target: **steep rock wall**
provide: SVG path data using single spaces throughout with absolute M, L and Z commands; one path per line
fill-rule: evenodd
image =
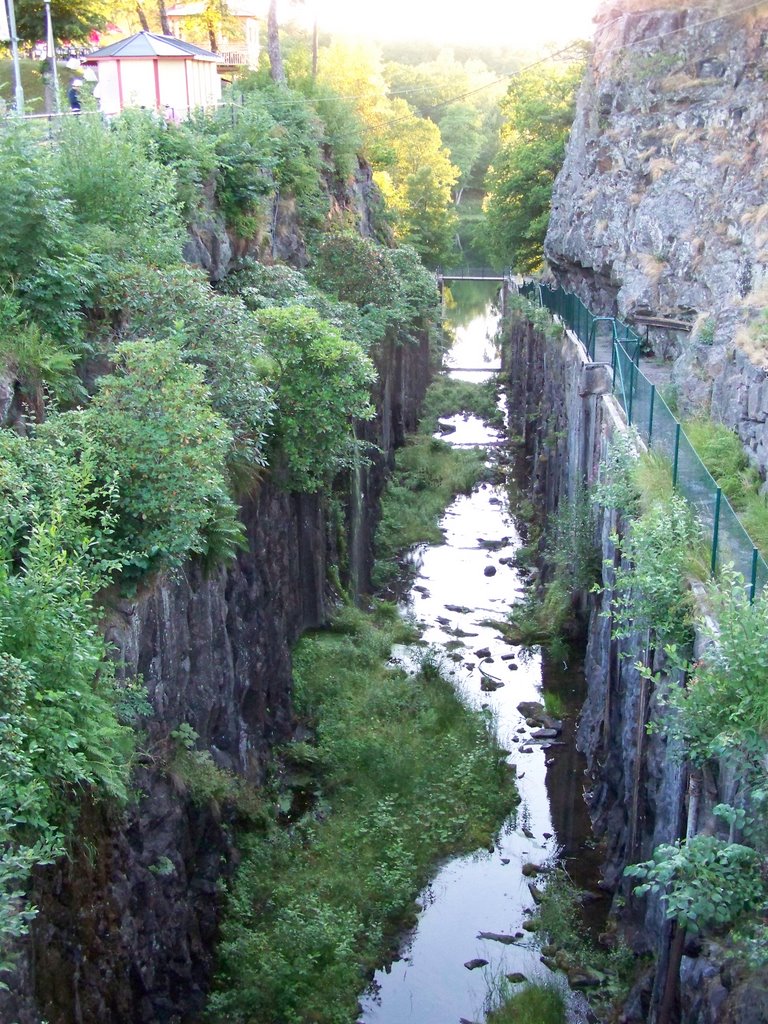
M 646 309 L 661 313 L 689 313 L 729 308 L 765 277 L 768 258 L 764 220 L 764 169 L 768 146 L 763 128 L 768 112 L 768 10 L 727 15 L 741 4 L 683 6 L 674 2 L 647 3 L 648 11 L 620 1 L 603 3 L 598 13 L 592 61 L 579 95 L 576 115 L 564 163 L 554 189 L 552 217 L 546 241 L 546 255 L 564 284 L 578 291 L 588 304 L 605 313 L 617 308 L 623 315 Z
M 593 56 L 578 98 L 577 109 L 562 171 L 557 179 L 545 249 L 556 278 L 597 313 L 626 317 L 647 313 L 686 318 L 694 325 L 693 335 L 675 334 L 673 384 L 683 413 L 708 413 L 737 432 L 753 465 L 765 476 L 768 472 L 768 346 L 750 340 L 742 325 L 764 307 L 768 244 L 765 172 L 768 142 L 764 128 L 768 111 L 768 10 L 763 5 L 738 13 L 746 4 L 731 3 L 685 5 L 671 0 L 644 3 L 609 0 L 599 9 Z
M 202 1007 L 209 983 L 220 908 L 216 883 L 233 869 L 238 856 L 231 837 L 231 816 L 213 800 L 202 801 L 169 766 L 173 747 L 168 734 L 186 722 L 199 734 L 198 749 L 209 751 L 216 764 L 259 785 L 274 745 L 292 735 L 290 647 L 302 631 L 326 621 L 332 602 L 327 569 L 337 561 L 336 535 L 318 498 L 282 493 L 268 482 L 241 508 L 249 545 L 232 564 L 207 573 L 191 562 L 177 574 L 158 578 L 133 600 L 115 599 L 107 609 L 105 629 L 127 676 L 141 674 L 156 714 L 146 723 L 145 753 L 133 777 L 135 800 L 125 811 L 84 803 L 73 860 L 37 872 L 33 896 L 40 909 L 9 994 L 0 992 L 0 1019 L 26 1024 L 81 1024 L 97 1020 L 107 1024 L 161 1024 L 193 1020 Z M 359 552 L 358 583 L 364 589 L 370 569 L 371 539 L 387 465 L 406 431 L 413 428 L 429 375 L 428 342 L 417 345 L 387 347 L 378 354 L 377 419 L 366 426 L 367 437 L 381 450 L 352 484 L 363 483 L 364 491 L 349 495 L 349 549 Z

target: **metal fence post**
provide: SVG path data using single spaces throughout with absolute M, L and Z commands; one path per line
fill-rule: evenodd
M 755 599 L 756 593 L 757 569 L 759 553 L 757 547 L 753 547 L 751 573 L 750 598 L 750 604 L 753 604 Z
M 675 433 L 675 442 L 673 466 L 673 477 L 672 479 L 673 487 L 677 486 L 679 456 L 679 446 L 681 427 L 680 423 L 677 421 Z
M 629 385 L 629 390 L 627 404 L 627 413 L 628 425 L 632 426 L 632 413 L 634 388 L 635 370 L 636 369 L 634 361 L 630 362 Z
M 648 428 L 648 446 L 651 447 L 652 441 L 652 435 L 654 411 L 656 388 L 652 383 L 651 387 L 651 391 Z
M 711 573 L 714 575 L 716 571 L 719 535 L 719 524 L 722 493 L 722 489 L 717 487 L 715 499 L 715 506 L 712 543 L 711 564 Z

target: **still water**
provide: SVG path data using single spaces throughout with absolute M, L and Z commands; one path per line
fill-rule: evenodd
M 548 974 L 527 932 L 514 944 L 479 938 L 480 931 L 516 935 L 534 904 L 522 867 L 528 863 L 544 865 L 563 857 L 576 877 L 591 873 L 587 818 L 581 795 L 581 764 L 569 741 L 572 723 L 554 745 L 533 741 L 518 706 L 523 701 L 541 701 L 543 686 L 556 691 L 575 713 L 583 684 L 579 665 L 546 665 L 539 653 L 527 657 L 506 642 L 491 622 L 502 619 L 523 593 L 523 579 L 511 560 L 522 540 L 509 509 L 506 488 L 483 483 L 472 495 L 459 497 L 447 510 L 443 522 L 445 542 L 416 551 L 418 574 L 405 602 L 405 610 L 421 623 L 425 640 L 444 653 L 445 666 L 468 704 L 492 712 L 502 746 L 512 751 L 508 759 L 516 765 L 521 802 L 515 814 L 505 822 L 492 848 L 449 860 L 437 873 L 418 900 L 422 908 L 416 929 L 405 939 L 397 962 L 377 973 L 370 991 L 362 1001 L 361 1024 L 456 1024 L 461 1020 L 482 1021 L 485 999 L 498 978 L 513 971 L 532 979 Z M 494 341 L 499 318 L 493 306 L 493 285 L 458 283 L 451 292 L 456 305 L 446 311 L 457 336 L 444 364 L 464 379 L 482 381 L 499 367 L 499 354 Z M 446 438 L 452 443 L 486 445 L 504 440 L 477 419 L 456 417 L 456 431 Z M 482 671 L 504 685 L 490 693 L 481 689 Z M 488 961 L 488 966 L 470 970 L 463 965 L 476 957 Z

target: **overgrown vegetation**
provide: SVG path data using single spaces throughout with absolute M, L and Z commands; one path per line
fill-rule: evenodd
M 537 926 L 534 934 L 541 947 L 544 961 L 550 968 L 564 972 L 572 986 L 590 988 L 590 1003 L 606 1011 L 620 1004 L 634 979 L 636 964 L 632 951 L 618 939 L 609 946 L 596 945 L 583 924 L 582 903 L 585 895 L 574 883 L 563 866 L 547 872 L 545 883 L 540 891 L 534 919 Z
M 41 145 L 36 127 L 4 121 L 0 146 L 0 365 L 9 379 L 9 413 L 16 431 L 0 431 L 0 485 L 3 491 L 3 623 L 0 644 L 3 678 L 0 847 L 1 939 L 23 931 L 29 914 L 20 896 L 28 869 L 64 851 L 79 793 L 123 799 L 132 746 L 132 729 L 150 709 L 131 681 L 117 687 L 100 631 L 97 595 L 112 584 L 131 592 L 152 572 L 177 570 L 191 556 L 210 566 L 231 558 L 244 541 L 234 496 L 253 492 L 268 471 L 287 487 L 312 491 L 326 488 L 355 455 L 354 420 L 371 416 L 372 352 L 377 343 L 413 344 L 435 329 L 437 290 L 415 251 L 359 241 L 368 262 L 347 259 L 351 236 L 340 230 L 321 243 L 322 230 L 353 228 L 355 215 L 333 207 L 326 178 L 335 171 L 356 169 L 348 146 L 332 153 L 330 138 L 344 136 L 343 118 L 323 117 L 318 97 L 253 81 L 244 85 L 241 102 L 174 126 L 144 111 L 130 111 L 105 126 L 94 118 L 67 119 L 50 145 Z M 299 273 L 246 264 L 220 292 L 181 258 L 189 223 L 198 217 L 225 218 L 230 232 L 258 246 L 273 196 L 278 189 L 315 253 L 340 268 L 330 295 Z M 174 765 L 212 792 L 226 785 L 201 751 L 180 749 Z M 377 306 L 378 266 L 388 267 L 390 290 Z M 354 273 L 358 299 L 348 303 L 337 298 Z
M 694 772 L 710 773 L 713 765 L 738 764 L 742 780 L 736 808 L 720 804 L 713 811 L 721 821 L 714 834 L 701 833 L 657 847 L 649 860 L 628 867 L 625 874 L 639 880 L 634 895 L 656 894 L 676 927 L 668 970 L 669 980 L 676 977 L 686 935 L 740 926 L 745 952 L 765 929 L 760 910 L 768 899 L 763 870 L 768 841 L 763 824 L 768 717 L 766 697 L 768 627 L 765 598 L 761 595 L 752 605 L 741 580 L 727 571 L 707 584 L 707 621 L 697 613 L 687 581 L 691 575 L 707 576 L 698 528 L 690 508 L 671 488 L 669 466 L 658 456 L 632 454 L 631 441 L 615 442 L 596 497 L 604 504 L 620 509 L 625 515 L 625 532 L 621 539 L 622 563 L 615 571 L 610 592 L 613 636 L 619 640 L 645 633 L 645 651 L 638 665 L 642 687 L 652 684 L 666 713 L 653 723 L 654 731 L 663 730 L 671 742 L 669 750 L 684 754 Z M 735 489 L 742 483 L 747 468 L 724 430 L 696 423 L 691 431 L 693 443 L 705 453 L 711 468 Z M 698 661 L 690 661 L 694 624 L 708 641 Z M 653 674 L 654 652 L 665 651 L 667 680 Z
M 380 607 L 374 620 L 350 608 L 342 612 L 330 630 L 304 638 L 296 649 L 294 665 L 297 708 L 313 725 L 316 741 L 313 758 L 315 801 L 311 809 L 291 818 L 288 828 L 274 826 L 245 838 L 242 864 L 230 895 L 220 955 L 219 982 L 211 1002 L 210 1019 L 233 1022 L 275 1018 L 286 1023 L 345 1024 L 354 1015 L 357 997 L 367 974 L 384 954 L 396 928 L 412 913 L 412 901 L 438 855 L 485 844 L 514 799 L 514 792 L 484 717 L 463 707 L 428 651 L 414 676 L 386 665 L 393 640 L 414 639 L 393 608 Z

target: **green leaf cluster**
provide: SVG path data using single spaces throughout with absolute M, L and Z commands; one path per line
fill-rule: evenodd
M 712 835 L 700 834 L 686 840 L 657 847 L 649 861 L 629 866 L 624 873 L 642 882 L 633 891 L 639 896 L 652 892 L 660 895 L 667 917 L 676 921 L 679 926 L 695 934 L 711 927 L 724 927 L 733 923 L 738 917 L 761 903 L 766 898 L 766 887 L 760 871 L 762 859 L 755 850 L 737 843 L 728 843 Z

